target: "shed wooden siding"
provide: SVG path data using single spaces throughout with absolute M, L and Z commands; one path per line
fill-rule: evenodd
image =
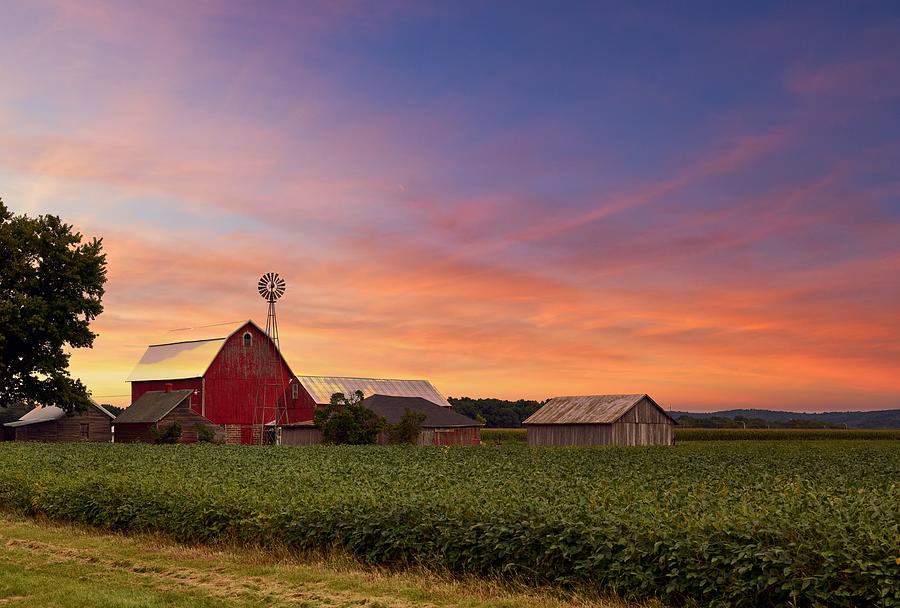
M 461 428 L 426 428 L 421 430 L 419 435 L 418 444 L 427 446 L 431 445 L 436 446 L 461 445 L 480 445 L 480 427 L 463 427 Z
M 322 443 L 322 434 L 320 429 L 310 426 L 305 427 L 283 427 L 282 430 L 281 440 L 283 445 L 317 445 Z
M 480 445 L 480 428 L 475 426 L 470 428 L 429 428 L 421 430 L 416 445 L 425 446 L 472 445 Z M 317 445 L 322 443 L 322 434 L 320 429 L 313 427 L 283 427 L 281 439 L 283 445 Z M 383 445 L 388 443 L 388 436 L 385 431 L 378 434 L 377 443 Z
M 85 412 L 69 417 L 19 427 L 15 427 L 15 433 L 14 437 L 16 441 L 65 442 L 77 442 L 81 441 L 100 442 L 111 442 L 111 419 L 94 407 L 89 407 Z M 82 436 L 82 424 L 88 424 L 88 434 L 86 438 Z
M 529 425 L 527 429 L 527 440 L 529 445 L 622 445 L 626 446 L 647 445 L 671 445 L 674 441 L 673 425 L 660 423 L 638 423 L 622 422 L 610 424 Z

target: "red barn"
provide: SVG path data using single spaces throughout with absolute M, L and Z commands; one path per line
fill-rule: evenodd
M 276 419 L 276 404 L 286 412 L 280 424 L 312 420 L 315 402 L 301 385 L 273 341 L 252 320 L 238 324 L 225 324 L 172 332 L 170 340 L 149 346 L 128 379 L 132 387 L 132 404 L 148 391 L 164 391 L 170 383 L 170 390 L 191 390 L 188 403 L 193 411 L 224 429 L 227 443 L 259 443 L 263 428 Z

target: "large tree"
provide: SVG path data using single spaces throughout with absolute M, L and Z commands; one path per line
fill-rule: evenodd
M 89 404 L 89 393 L 80 380 L 71 378 L 68 369 L 70 349 L 92 347 L 95 335 L 88 326 L 103 310 L 101 302 L 106 280 L 106 261 L 101 240 L 96 238 L 83 242 L 82 235 L 55 215 L 32 216 L 11 214 L 0 198 L 0 406 L 6 407 L 13 403 L 38 404 L 55 404 L 69 412 L 83 411 Z

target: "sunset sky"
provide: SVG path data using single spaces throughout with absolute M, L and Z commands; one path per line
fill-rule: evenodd
M 705 410 L 747 406 L 808 411 L 900 408 L 900 6 L 895 2 L 734 3 L 400 2 L 55 2 L 6 0 L 0 3 L 0 196 L 14 212 L 60 214 L 86 235 L 104 237 L 110 276 L 94 349 L 75 353 L 71 367 L 101 402 L 128 405 L 126 377 L 149 343 L 162 341 L 168 330 L 251 318 L 264 325 L 266 306 L 255 290 L 259 275 L 276 270 L 288 281 L 278 310 L 283 350 L 295 373 L 431 379 L 445 395 L 541 399 L 556 395 L 646 391 L 667 408 Z

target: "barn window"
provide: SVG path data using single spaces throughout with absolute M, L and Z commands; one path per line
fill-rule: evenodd
M 299 386 L 297 382 L 293 382 L 291 386 L 291 394 L 292 400 L 297 400 L 299 397 Z
M 81 423 L 80 426 L 80 438 L 83 440 L 89 440 L 89 424 Z
M 245 348 L 249 348 L 252 344 L 252 334 L 249 332 L 245 332 L 243 335 L 243 345 Z

